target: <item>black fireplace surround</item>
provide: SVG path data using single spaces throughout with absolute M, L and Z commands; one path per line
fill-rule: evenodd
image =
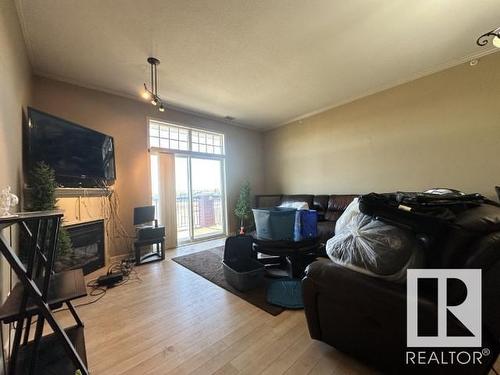
M 94 221 L 79 223 L 65 226 L 70 236 L 72 244 L 71 250 L 67 253 L 58 255 L 55 261 L 54 270 L 57 272 L 79 268 L 83 269 L 84 274 L 90 273 L 104 266 L 105 262 L 104 255 L 104 220 L 96 220 Z

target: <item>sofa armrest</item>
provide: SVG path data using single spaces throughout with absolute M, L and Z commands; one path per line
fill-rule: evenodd
M 496 341 L 500 343 L 500 310 L 500 232 L 493 232 L 483 237 L 471 246 L 471 255 L 465 260 L 464 268 L 474 268 L 482 270 L 483 310 L 484 318 L 483 320 Z
M 302 286 L 303 300 L 306 318 L 309 331 L 311 338 L 318 340 L 321 340 L 322 336 L 321 334 L 320 323 L 318 315 L 317 305 L 317 301 L 316 299 L 318 295 L 317 290 L 315 287 L 314 282 L 311 278 L 306 276 L 302 281 Z
M 327 259 L 314 262 L 307 267 L 305 276 L 302 283 L 305 313 L 311 337 L 328 343 L 335 346 L 334 340 L 332 340 L 329 333 L 336 324 L 342 324 L 339 319 L 349 320 L 349 315 L 362 311 L 374 315 L 378 313 L 377 308 L 382 308 L 381 315 L 385 315 L 384 310 L 391 310 L 391 313 L 400 319 L 405 316 L 403 309 L 406 305 L 406 286 L 381 280 L 349 269 L 336 264 Z M 329 314 L 333 319 L 325 319 Z M 374 319 L 372 315 L 370 322 Z
M 323 291 L 334 290 L 338 290 L 339 285 L 345 285 L 342 283 L 355 284 L 360 287 L 366 292 L 370 290 L 377 291 L 383 290 L 390 298 L 402 294 L 406 295 L 406 286 L 399 284 L 378 279 L 374 277 L 357 272 L 337 264 L 328 259 L 314 262 L 307 267 L 306 272 L 306 278 L 310 278 L 316 288 Z
M 483 237 L 476 243 L 472 247 L 474 250 L 470 256 L 466 260 L 464 266 L 466 268 L 479 268 L 483 269 L 483 272 L 487 271 L 495 264 L 500 261 L 500 232 L 495 232 L 487 235 Z
M 406 286 L 402 285 L 391 283 L 353 271 L 329 261 L 329 260 L 313 262 L 306 270 L 306 275 L 302 282 L 305 314 L 310 334 L 313 339 L 320 340 L 338 349 L 381 369 L 387 369 L 393 367 L 396 363 L 400 363 L 405 345 L 406 319 Z

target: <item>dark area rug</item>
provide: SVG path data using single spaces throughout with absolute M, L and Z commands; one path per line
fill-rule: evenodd
M 266 293 L 267 285 L 273 280 L 266 278 L 265 284 L 255 289 L 245 292 L 240 292 L 227 283 L 224 277 L 222 262 L 224 248 L 222 246 L 212 249 L 172 258 L 172 260 L 206 279 L 265 311 L 275 316 L 281 313 L 284 309 L 281 307 L 269 304 L 266 299 Z

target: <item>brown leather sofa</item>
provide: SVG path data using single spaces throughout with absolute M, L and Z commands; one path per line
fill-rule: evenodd
M 486 204 L 461 213 L 456 221 L 457 227 L 444 234 L 436 246 L 426 249 L 432 260 L 431 268 L 473 268 L 482 270 L 482 300 L 483 348 L 490 350 L 490 355 L 482 357 L 482 364 L 470 365 L 457 364 L 416 366 L 405 364 L 406 350 L 460 351 L 460 348 L 406 348 L 406 286 L 381 280 L 337 265 L 328 260 L 318 261 L 309 265 L 302 283 L 306 317 L 311 337 L 329 344 L 387 373 L 461 374 L 486 374 L 498 355 L 500 343 L 500 207 Z M 418 296 L 419 325 L 433 327 L 437 319 L 437 306 L 434 291 Z M 458 304 L 465 291 L 454 284 L 448 284 L 448 303 L 453 305 L 453 299 Z M 448 332 L 464 336 L 464 329 L 458 320 L 448 319 Z
M 341 195 L 337 194 L 331 195 L 313 195 L 307 194 L 285 195 L 276 194 L 272 195 L 256 195 L 255 200 L 255 207 L 258 208 L 277 206 L 284 203 L 295 202 L 307 202 L 310 209 L 315 209 L 318 213 L 318 235 L 321 241 L 325 242 L 334 235 L 336 222 L 347 207 L 357 195 L 345 194 Z

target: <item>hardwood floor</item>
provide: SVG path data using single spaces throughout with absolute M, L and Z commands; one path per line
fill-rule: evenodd
M 85 324 L 88 360 L 91 373 L 95 375 L 134 374 L 356 374 L 369 374 L 373 371 L 327 345 L 310 339 L 303 311 L 286 311 L 274 317 L 193 273 L 169 259 L 165 261 L 142 266 L 136 268 L 141 280 L 135 280 L 113 289 L 109 289 L 106 295 L 97 303 L 77 308 Z M 168 258 L 214 246 L 216 242 L 180 248 L 166 252 Z M 70 323 L 68 312 L 57 313 L 63 322 Z M 98 276 L 98 272 L 90 275 L 89 279 Z

